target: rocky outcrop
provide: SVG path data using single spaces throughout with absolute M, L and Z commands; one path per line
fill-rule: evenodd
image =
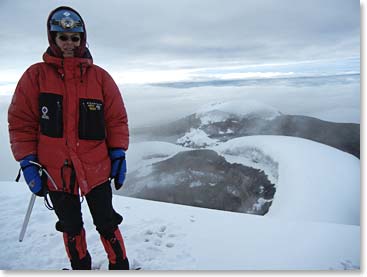
M 138 172 L 132 172 L 129 176 L 129 181 L 125 184 L 124 191 L 124 195 L 147 199 L 188 205 L 223 210 L 259 214 L 263 215 L 267 212 L 271 204 L 275 190 L 274 184 L 269 181 L 266 175 L 262 171 L 239 164 L 232 164 L 228 162 L 214 151 L 210 150 L 193 150 L 180 152 L 173 157 L 157 163 L 153 164 L 151 173 L 145 176 L 140 176 Z

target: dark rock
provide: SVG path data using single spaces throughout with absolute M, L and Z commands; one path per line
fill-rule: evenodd
M 126 195 L 140 198 L 187 205 L 230 211 L 250 213 L 263 215 L 268 211 L 275 191 L 274 185 L 268 179 L 266 175 L 262 171 L 239 164 L 230 164 L 222 157 L 212 150 L 195 150 L 191 151 L 183 151 L 168 159 L 154 164 L 152 173 L 147 176 L 141 177 L 131 175 L 124 191 Z M 259 198 L 262 198 L 268 201 L 258 209 L 253 209 Z M 139 191 L 132 189 L 132 187 L 140 187 Z

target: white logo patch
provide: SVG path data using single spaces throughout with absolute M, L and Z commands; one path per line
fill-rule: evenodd
M 42 114 L 41 118 L 44 119 L 49 120 L 49 116 L 47 115 L 48 111 L 48 108 L 45 106 L 44 105 L 41 109 Z

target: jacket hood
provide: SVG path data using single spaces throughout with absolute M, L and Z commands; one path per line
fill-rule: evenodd
M 64 58 L 55 56 L 52 51 L 51 47 L 48 47 L 48 48 L 44 54 L 43 53 L 43 58 L 44 62 L 51 64 L 53 64 L 58 67 L 63 67 L 64 61 L 65 61 Z M 69 59 L 73 59 L 76 64 L 82 64 L 86 66 L 89 66 L 93 64 L 93 59 L 87 47 L 83 56 L 83 57 L 66 58 Z
M 75 57 L 84 57 L 87 51 L 86 45 L 87 37 L 86 27 L 84 22 L 82 18 L 78 12 L 72 8 L 67 6 L 61 6 L 51 11 L 47 20 L 47 31 L 49 44 L 50 54 L 53 56 L 59 57 L 63 57 L 63 55 L 61 49 L 56 45 L 54 32 L 50 31 L 51 26 L 50 21 L 54 13 L 62 9 L 66 9 L 74 12 L 80 17 L 84 31 L 81 35 L 81 39 L 80 46 L 76 48 L 75 53 L 74 52 Z

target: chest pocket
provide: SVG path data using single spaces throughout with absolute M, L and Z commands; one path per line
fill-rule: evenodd
M 63 96 L 61 95 L 50 93 L 45 93 L 41 92 L 39 96 L 39 101 L 40 123 L 40 130 L 42 134 L 48 136 L 56 138 L 61 138 L 63 135 Z
M 105 133 L 104 110 L 103 102 L 101 100 L 93 99 L 80 99 L 79 102 L 79 138 L 89 140 L 102 140 L 106 137 Z

